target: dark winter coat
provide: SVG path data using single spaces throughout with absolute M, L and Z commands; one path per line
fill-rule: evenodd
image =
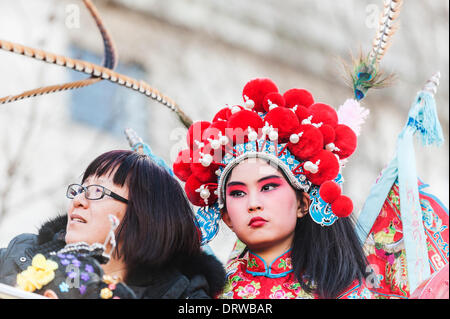
M 162 270 L 151 270 L 144 265 L 137 265 L 132 271 L 128 270 L 126 283 L 135 293 L 138 298 L 143 299 L 151 298 L 162 299 L 174 299 L 187 298 L 194 299 L 214 297 L 222 291 L 225 281 L 225 272 L 221 263 L 214 257 L 202 252 L 197 256 L 186 258 L 182 256 Z M 33 256 L 38 253 L 44 254 L 61 249 L 65 244 L 65 232 L 67 221 L 67 214 L 50 220 L 40 228 L 38 234 L 22 234 L 14 238 L 6 248 L 0 249 L 0 282 L 14 286 L 16 282 L 16 276 L 30 265 Z

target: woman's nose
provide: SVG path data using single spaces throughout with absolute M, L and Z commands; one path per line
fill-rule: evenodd
M 248 211 L 250 213 L 254 213 L 260 211 L 262 211 L 264 208 L 257 194 L 250 194 L 249 198 Z
M 88 201 L 87 199 L 84 192 L 80 194 L 79 194 L 73 198 L 72 203 L 73 206 L 76 207 L 84 207 L 84 208 L 88 207 L 89 203 L 89 199 Z
M 253 206 L 249 206 L 248 211 L 250 213 L 254 213 L 260 211 L 264 210 L 263 209 L 261 205 L 251 205 Z

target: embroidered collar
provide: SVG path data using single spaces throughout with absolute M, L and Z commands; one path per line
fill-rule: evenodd
M 256 254 L 249 251 L 247 254 L 247 265 L 246 272 L 254 276 L 264 276 L 270 278 L 278 278 L 283 277 L 294 271 L 292 265 L 290 252 L 291 248 L 276 258 L 268 267 L 265 261 L 261 257 Z

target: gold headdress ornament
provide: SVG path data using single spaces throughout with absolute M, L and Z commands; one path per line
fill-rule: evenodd
M 0 39 L 0 49 L 30 57 L 39 60 L 65 67 L 90 75 L 88 79 L 61 84 L 43 87 L 27 91 L 17 95 L 2 97 L 0 99 L 0 104 L 4 104 L 31 97 L 67 90 L 84 87 L 98 82 L 102 80 L 107 80 L 135 90 L 149 97 L 166 106 L 177 114 L 180 121 L 188 128 L 193 122 L 171 98 L 164 95 L 144 81 L 135 79 L 113 71 L 117 63 L 117 56 L 112 39 L 104 26 L 96 8 L 90 0 L 82 0 L 95 20 L 103 39 L 105 52 L 103 66 L 81 60 L 74 59 L 61 55 L 50 53 L 46 51 L 29 47 Z

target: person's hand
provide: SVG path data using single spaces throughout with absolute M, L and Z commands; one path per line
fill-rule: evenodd
M 51 299 L 59 299 L 57 295 L 53 290 L 49 289 L 47 289 L 44 293 L 43 295 L 48 298 Z

